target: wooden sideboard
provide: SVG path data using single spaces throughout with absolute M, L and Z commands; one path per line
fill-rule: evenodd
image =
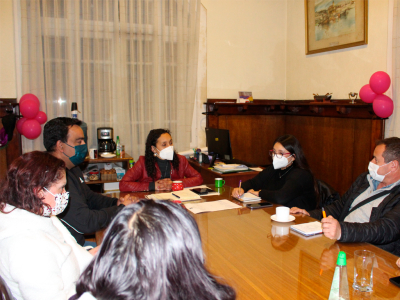
M 21 137 L 15 127 L 13 135 L 13 138 L 4 148 L 0 149 L 0 180 L 4 179 L 7 171 L 8 167 L 15 158 L 19 157 L 22 153 Z M 15 113 L 19 114 L 19 105 L 16 99 L 8 99 L 0 98 L 0 117 L 6 116 L 6 108 L 12 106 Z M 0 130 L 3 126 L 0 121 Z
M 384 120 L 376 116 L 371 105 L 357 99 L 353 105 L 349 99 L 337 100 L 330 102 L 317 102 L 310 100 L 283 101 L 279 100 L 256 100 L 252 103 L 236 103 L 236 99 L 208 99 L 206 105 L 207 127 L 226 129 L 230 129 L 230 134 L 233 157 L 245 161 L 259 165 L 271 164 L 272 161 L 268 154 L 268 150 L 272 149 L 274 140 L 279 136 L 285 134 L 292 134 L 300 141 L 311 168 L 316 178 L 325 181 L 334 187 L 340 194 L 344 194 L 360 173 L 367 171 L 368 163 L 372 156 L 376 141 L 383 138 L 384 130 Z

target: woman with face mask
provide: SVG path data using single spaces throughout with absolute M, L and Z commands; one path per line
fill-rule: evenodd
M 243 183 L 240 188 L 235 188 L 231 194 L 235 197 L 239 197 L 245 192 L 249 192 L 271 202 L 285 206 L 290 207 L 294 206 L 304 208 L 315 209 L 317 204 L 315 190 L 315 182 L 300 144 L 298 140 L 293 135 L 283 135 L 276 139 L 273 146 L 269 153 L 273 160 L 273 164 L 261 172 L 255 177 Z
M 5 181 L 1 184 L 0 197 L 0 274 L 7 284 L 15 299 L 67 299 L 75 293 L 75 283 L 80 274 L 89 263 L 92 256 L 87 250 L 80 246 L 56 216 L 65 210 L 68 204 L 69 195 L 65 190 L 66 181 L 65 162 L 45 152 L 34 151 L 25 154 L 13 161 L 8 170 Z
M 146 142 L 145 156 L 141 156 L 135 164 L 125 175 L 120 182 L 119 187 L 122 192 L 135 191 L 171 190 L 172 185 L 172 181 L 182 181 L 184 187 L 198 186 L 203 182 L 202 175 L 192 168 L 185 157 L 178 154 L 174 151 L 172 138 L 169 130 L 165 129 L 154 129 L 149 132 Z

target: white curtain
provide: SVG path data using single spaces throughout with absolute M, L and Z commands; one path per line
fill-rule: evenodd
M 196 92 L 200 14 L 201 0 L 19 0 L 21 22 L 22 94 L 32 93 L 38 96 L 41 102 L 41 109 L 47 113 L 48 119 L 60 116 L 70 116 L 71 102 L 78 102 L 78 117 L 88 124 L 88 147 L 97 147 L 97 127 L 114 127 L 114 139 L 119 136 L 126 152 L 136 159 L 144 153 L 146 136 L 150 130 L 156 128 L 167 128 L 171 130 L 175 146 L 178 150 L 185 150 L 189 147 L 194 101 Z M 43 148 L 42 135 L 38 139 L 31 141 L 23 138 L 23 152 Z
M 389 13 L 393 13 L 392 43 L 392 53 L 391 57 L 388 57 L 389 63 L 392 65 L 387 68 L 392 70 L 390 75 L 392 82 L 391 89 L 392 93 L 392 97 L 394 104 L 394 111 L 391 117 L 386 121 L 385 126 L 385 137 L 391 137 L 393 136 L 400 137 L 400 73 L 400 0 L 393 0 L 393 11 L 390 7 Z

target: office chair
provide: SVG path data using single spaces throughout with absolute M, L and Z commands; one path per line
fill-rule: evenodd
M 325 182 L 321 180 L 317 180 L 318 190 L 318 203 L 317 208 L 325 207 L 325 206 L 329 205 L 335 201 L 340 199 L 340 195 L 335 189 Z

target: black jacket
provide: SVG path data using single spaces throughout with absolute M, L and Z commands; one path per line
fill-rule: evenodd
M 243 188 L 246 193 L 249 189 L 260 190 L 259 196 L 263 199 L 277 204 L 289 207 L 297 207 L 305 209 L 308 211 L 316 208 L 317 204 L 314 187 L 314 180 L 311 172 L 294 166 L 284 170 L 275 170 L 272 165 L 265 169 L 253 178 L 243 183 L 241 187 Z
M 341 199 L 324 208 L 328 217 L 330 215 L 339 221 L 341 228 L 341 235 L 340 242 L 365 242 L 373 244 L 396 255 L 400 256 L 400 186 L 393 187 L 391 191 L 378 206 L 372 209 L 370 219 L 368 223 L 350 223 L 344 221 L 354 200 L 370 186 L 367 177 L 368 171 L 359 176 L 348 191 L 343 195 Z M 310 211 L 311 217 L 321 220 L 322 218 L 321 209 Z
M 66 171 L 67 175 L 67 184 L 66 189 L 69 193 L 69 204 L 63 213 L 57 216 L 61 219 L 61 221 L 75 238 L 81 246 L 85 243 L 84 233 L 92 233 L 105 227 L 106 227 L 111 220 L 125 205 L 116 206 L 118 199 L 116 198 L 111 198 L 94 192 L 87 186 L 83 180 L 83 176 L 82 172 L 78 166 L 75 167 Z

